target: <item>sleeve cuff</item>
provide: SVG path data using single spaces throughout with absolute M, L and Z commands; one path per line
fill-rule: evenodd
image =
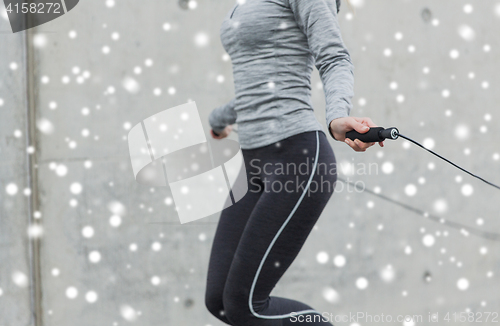
M 212 130 L 217 133 L 221 133 L 225 128 L 225 126 L 221 126 L 217 124 L 215 119 L 214 112 L 215 111 L 212 111 L 209 116 L 209 124 Z
M 331 121 L 332 121 L 338 118 L 348 117 L 349 116 L 348 113 L 344 112 L 335 112 L 335 113 L 330 115 L 326 118 L 326 122 L 328 131 L 332 138 L 336 140 L 335 137 L 334 137 L 330 127 Z

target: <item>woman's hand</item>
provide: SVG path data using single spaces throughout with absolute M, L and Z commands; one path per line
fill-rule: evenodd
M 370 127 L 377 127 L 370 118 L 366 117 L 361 118 L 357 117 L 345 117 L 343 118 L 339 118 L 332 120 L 329 126 L 335 139 L 339 141 L 343 141 L 356 151 L 360 152 L 364 152 L 368 148 L 374 145 L 374 142 L 369 143 L 365 143 L 357 139 L 353 141 L 345 137 L 346 132 L 353 130 L 355 130 L 360 133 L 366 133 Z M 383 141 L 378 143 L 382 147 L 384 146 Z
M 214 134 L 214 132 L 212 128 L 211 130 L 211 134 L 214 139 L 222 139 L 228 136 L 232 130 L 232 125 L 227 125 L 224 130 L 220 132 L 216 133 L 218 134 L 218 136 Z

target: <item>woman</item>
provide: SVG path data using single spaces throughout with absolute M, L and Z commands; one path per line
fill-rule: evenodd
M 324 87 L 326 103 L 326 121 L 330 134 L 335 140 L 344 141 L 356 151 L 363 151 L 375 144 L 345 139 L 345 132 L 353 130 L 363 133 L 376 125 L 368 118 L 349 117 L 353 92 L 353 66 L 342 40 L 337 19 L 339 0 L 247 0 L 237 4 L 228 12 L 221 26 L 221 41 L 232 61 L 236 96 L 229 102 L 211 112 L 209 119 L 213 138 L 220 139 L 228 136 L 234 123 L 238 123 L 238 133 L 244 159 L 248 181 L 248 191 L 242 199 L 222 212 L 213 243 L 207 277 L 206 306 L 213 315 L 225 323 L 238 326 L 281 325 L 332 325 L 309 306 L 298 301 L 269 295 L 275 285 L 296 257 L 332 194 L 337 175 L 330 167 L 335 164 L 335 157 L 321 126 L 315 118 L 312 106 L 310 77 L 314 64 L 319 71 Z M 307 164 L 307 171 L 296 169 Z M 296 168 L 283 171 L 284 165 Z

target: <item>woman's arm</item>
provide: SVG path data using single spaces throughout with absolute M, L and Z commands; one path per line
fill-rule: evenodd
M 354 82 L 354 68 L 348 51 L 343 42 L 337 18 L 337 6 L 335 0 L 287 0 L 298 25 L 307 38 L 309 47 L 311 51 L 322 81 L 325 95 L 326 107 L 326 124 L 332 137 L 337 140 L 345 141 L 345 132 L 355 129 L 360 132 L 366 132 L 364 126 L 375 126 L 369 118 L 348 118 L 352 107 L 352 102 Z M 345 142 L 356 150 L 365 150 L 374 143 L 354 143 Z
M 212 129 L 215 134 L 216 138 L 223 134 L 227 133 L 225 136 L 232 130 L 229 126 L 235 123 L 237 115 L 234 109 L 235 107 L 235 98 L 234 98 L 224 105 L 218 107 L 211 112 L 209 116 L 209 123 Z
M 337 118 L 349 116 L 352 106 L 351 100 L 354 95 L 353 91 L 354 79 L 354 68 L 349 53 L 342 40 L 339 26 L 337 18 L 337 8 L 335 0 L 288 0 L 298 26 L 307 37 L 309 47 L 315 60 L 315 65 L 319 72 L 324 88 L 326 104 L 326 125 L 329 126 L 331 121 Z

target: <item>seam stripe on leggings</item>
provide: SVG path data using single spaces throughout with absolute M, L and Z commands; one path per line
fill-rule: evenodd
M 307 184 L 301 196 L 294 207 L 292 211 L 287 218 L 273 239 L 266 251 L 261 261 L 253 281 L 250 292 L 248 302 L 249 308 L 253 315 L 259 318 L 268 319 L 277 319 L 293 317 L 291 313 L 287 314 L 279 315 L 261 315 L 255 312 L 252 304 L 253 294 L 256 284 L 259 275 L 265 261 L 274 244 L 285 227 L 289 221 L 293 216 L 296 210 L 302 201 L 309 187 L 313 177 L 316 170 L 319 154 L 319 140 L 318 131 L 316 131 L 316 150 L 315 161 L 314 166 Z M 310 313 L 320 313 L 315 310 L 311 309 L 297 312 L 294 312 L 296 315 Z

